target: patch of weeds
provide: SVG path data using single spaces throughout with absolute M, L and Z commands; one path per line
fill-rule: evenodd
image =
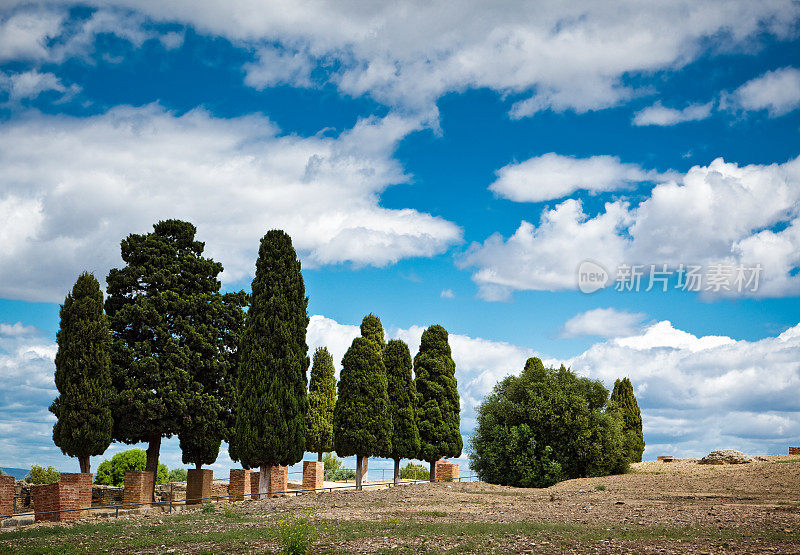
M 201 509 L 201 513 L 206 514 L 214 514 L 215 512 L 215 508 L 213 504 L 209 503 L 208 504 L 204 504 L 202 508 Z
M 771 461 L 774 463 L 793 463 L 800 462 L 800 458 L 794 458 L 792 459 L 779 460 Z
M 278 525 L 277 536 L 281 546 L 281 552 L 290 555 L 302 555 L 310 551 L 319 534 L 319 529 L 313 523 L 311 517 L 311 513 L 305 513 L 298 515 L 294 514 L 290 514 L 280 520 Z
M 236 512 L 231 504 L 225 504 L 222 509 L 223 513 L 223 516 L 228 519 L 231 519 L 236 518 L 240 515 Z
M 606 491 L 606 486 L 602 484 L 597 484 L 594 489 L 597 491 Z

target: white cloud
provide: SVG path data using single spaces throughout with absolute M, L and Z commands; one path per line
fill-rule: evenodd
M 51 91 L 62 93 L 61 100 L 66 100 L 78 93 L 81 88 L 77 85 L 73 84 L 68 87 L 64 85 L 60 79 L 52 73 L 47 72 L 41 73 L 37 69 L 23 72 L 6 74 L 0 71 L 0 91 L 7 90 L 9 103 L 15 104 L 25 99 L 34 99 L 44 92 Z
M 4 16 L 0 13 L 0 62 L 20 60 L 24 61 L 50 58 L 50 49 L 47 42 L 60 33 L 65 14 L 61 11 L 49 10 L 25 10 L 10 12 Z
M 442 252 L 461 239 L 461 230 L 451 222 L 410 209 L 388 209 L 378 206 L 380 192 L 389 186 L 409 179 L 392 155 L 397 141 L 419 127 L 419 122 L 391 115 L 382 119 L 368 118 L 336 137 L 282 135 L 268 119 L 257 115 L 220 120 L 199 109 L 178 117 L 155 105 L 139 108 L 121 107 L 89 119 L 31 113 L 0 125 L 0 213 L 9 216 L 0 223 L 0 297 L 60 301 L 80 270 L 92 270 L 102 279 L 110 267 L 119 264 L 119 241 L 130 233 L 148 232 L 155 221 L 171 217 L 187 219 L 198 226 L 199 239 L 206 241 L 206 253 L 225 264 L 224 280 L 239 279 L 252 273 L 260 237 L 270 228 L 286 229 L 307 266 L 342 263 L 382 266 L 406 257 L 431 256 Z
M 455 297 L 455 293 L 451 290 L 453 289 L 443 289 L 440 294 L 441 298 L 452 299 L 456 298 Z
M 576 372 L 603 380 L 609 387 L 617 377 L 628 376 L 632 380 L 643 415 L 647 448 L 646 455 L 673 454 L 679 456 L 701 456 L 715 448 L 733 448 L 756 454 L 767 453 L 785 453 L 785 445 L 800 440 L 800 402 L 796 394 L 800 384 L 800 324 L 776 336 L 754 341 L 739 341 L 723 336 L 698 337 L 675 328 L 668 322 L 657 322 L 638 336 L 598 343 L 568 362 Z
M 702 120 L 708 118 L 711 114 L 714 104 L 713 102 L 702 104 L 691 104 L 681 109 L 670 108 L 662 105 L 660 101 L 636 113 L 633 120 L 633 124 L 637 126 L 646 126 L 650 125 L 661 126 L 669 126 L 685 122 Z
M 646 5 L 626 0 L 601 4 L 589 1 L 553 4 L 545 2 L 516 3 L 500 6 L 474 0 L 450 5 L 410 2 L 358 4 L 326 1 L 298 2 L 280 1 L 254 7 L 249 0 L 237 0 L 225 3 L 147 0 L 96 0 L 92 3 L 107 13 L 112 5 L 141 14 L 159 22 L 178 22 L 193 26 L 201 33 L 220 35 L 259 54 L 256 63 L 248 65 L 248 83 L 258 88 L 285 81 L 307 87 L 309 63 L 324 69 L 321 81 L 331 82 L 347 95 L 368 95 L 390 105 L 435 115 L 435 100 L 447 92 L 480 87 L 525 97 L 512 107 L 512 117 L 522 117 L 544 109 L 585 111 L 613 106 L 637 93 L 624 83 L 626 76 L 680 68 L 710 49 L 711 44 L 718 48 L 753 47 L 753 37 L 765 32 L 783 39 L 790 34 L 799 10 L 796 4 L 785 0 L 761 2 L 738 1 L 726 3 L 723 10 L 716 2 L 679 0 Z
M 631 336 L 639 330 L 641 323 L 645 316 L 643 313 L 631 313 L 610 308 L 597 308 L 578 314 L 565 322 L 561 334 L 566 337 L 589 336 L 608 337 Z
M 587 216 L 580 201 L 569 199 L 543 212 L 538 227 L 524 220 L 508 240 L 498 234 L 492 235 L 483 244 L 473 243 L 459 262 L 464 267 L 476 267 L 473 277 L 483 297 L 490 300 L 504 300 L 515 290 L 561 290 L 577 288 L 576 269 L 583 260 L 594 259 L 611 272 L 611 285 L 619 264 L 667 265 L 674 270 L 681 264 L 762 266 L 758 291 L 742 290 L 719 291 L 720 295 L 784 296 L 800 293 L 800 278 L 795 271 L 800 264 L 800 157 L 782 164 L 737 166 L 720 158 L 705 166 L 694 166 L 678 181 L 662 183 L 653 188 L 649 197 L 634 208 L 622 200 L 607 204 L 596 216 Z
M 507 165 L 496 172 L 497 178 L 488 188 L 500 196 L 518 202 L 538 202 L 564 197 L 578 190 L 586 190 L 592 193 L 616 190 L 629 187 L 637 183 L 661 179 L 665 176 L 651 170 L 647 171 L 635 164 L 622 163 L 617 156 L 600 155 L 583 158 L 560 155 L 552 152 L 520 162 Z
M 735 109 L 751 111 L 767 110 L 770 117 L 777 117 L 797 109 L 800 105 L 800 69 L 792 67 L 785 67 L 764 74 L 747 82 L 723 99 L 726 105 Z

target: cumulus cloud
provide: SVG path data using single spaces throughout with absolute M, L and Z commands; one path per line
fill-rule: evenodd
M 337 137 L 283 135 L 267 118 L 258 115 L 218 120 L 201 109 L 177 117 L 154 104 L 140 108 L 120 107 L 89 119 L 31 114 L 0 124 L 0 216 L 0 297 L 60 301 L 77 274 L 84 269 L 95 271 L 100 279 L 119 261 L 119 241 L 130 233 L 147 232 L 156 220 L 175 217 L 189 220 L 199 227 L 199 238 L 207 242 L 206 253 L 225 264 L 224 280 L 236 280 L 252 273 L 259 239 L 270 228 L 286 229 L 307 266 L 343 263 L 383 266 L 404 258 L 439 254 L 461 239 L 461 229 L 449 221 L 410 209 L 380 208 L 378 195 L 388 186 L 409 180 L 402 167 L 392 156 L 397 141 L 419 126 L 418 122 L 396 116 L 364 119 Z
M 67 100 L 79 92 L 81 88 L 75 84 L 67 86 L 55 75 L 49 72 L 40 72 L 35 70 L 16 73 L 6 73 L 0 72 L 0 91 L 6 91 L 8 95 L 8 103 L 16 104 L 23 100 L 36 98 L 44 92 L 53 91 L 59 93 L 62 101 Z
M 710 293 L 729 296 L 779 297 L 800 293 L 800 279 L 796 271 L 800 264 L 800 157 L 781 164 L 740 166 L 719 159 L 706 166 L 694 166 L 679 180 L 662 183 L 653 188 L 649 197 L 635 207 L 622 200 L 604 204 L 604 209 L 594 216 L 586 214 L 580 201 L 569 199 L 542 213 L 538 226 L 526 221 L 507 239 L 496 233 L 481 243 L 472 244 L 458 263 L 464 267 L 476 267 L 472 278 L 480 287 L 481 296 L 490 300 L 507 299 L 514 290 L 560 290 L 577 288 L 576 269 L 585 259 L 595 259 L 612 274 L 610 284 L 614 283 L 613 271 L 622 264 L 667 267 L 674 271 L 682 264 L 726 268 L 762 266 L 757 289 L 735 287 L 729 282 L 728 289 Z M 700 287 L 704 291 L 712 285 L 706 279 Z
M 619 376 L 627 376 L 632 380 L 643 415 L 648 458 L 661 454 L 684 456 L 702 456 L 712 449 L 733 448 L 752 453 L 785 453 L 786 446 L 800 440 L 800 402 L 796 394 L 800 384 L 800 323 L 777 336 L 754 341 L 739 341 L 723 336 L 698 337 L 673 327 L 668 321 L 651 324 L 641 335 L 598 343 L 567 362 L 576 372 L 602 380 L 609 386 Z
M 708 118 L 711 114 L 714 104 L 713 102 L 702 104 L 691 104 L 681 109 L 670 108 L 662 105 L 660 101 L 636 113 L 633 120 L 633 124 L 637 126 L 670 126 L 685 122 L 702 120 Z
M 498 195 L 517 202 L 538 202 L 564 197 L 578 190 L 586 190 L 592 193 L 617 190 L 645 181 L 654 181 L 665 177 L 657 172 L 644 170 L 636 164 L 622 163 L 617 156 L 600 155 L 582 158 L 561 155 L 551 152 L 522 162 L 510 164 L 496 171 L 497 179 L 488 188 Z
M 587 336 L 595 336 L 608 338 L 632 335 L 638 331 L 641 323 L 645 316 L 643 313 L 632 313 L 611 308 L 598 308 L 578 314 L 565 322 L 562 331 L 562 336 L 568 337 Z
M 448 6 L 415 2 L 356 4 L 323 1 L 301 2 L 272 2 L 254 11 L 251 1 L 237 0 L 223 4 L 182 1 L 164 2 L 153 0 L 96 0 L 89 2 L 109 14 L 114 6 L 118 15 L 134 13 L 154 21 L 189 25 L 202 33 L 224 37 L 256 53 L 256 61 L 247 66 L 247 83 L 258 88 L 284 82 L 307 87 L 311 65 L 322 69 L 321 81 L 332 83 L 348 95 L 368 95 L 388 105 L 435 114 L 435 101 L 447 92 L 481 87 L 520 97 L 511 110 L 512 117 L 524 117 L 545 109 L 585 111 L 613 106 L 637 93 L 624 83 L 625 76 L 678 69 L 707 51 L 712 36 L 716 45 L 728 48 L 753 45 L 753 37 L 765 32 L 782 39 L 790 34 L 799 10 L 797 5 L 787 0 L 752 3 L 745 0 L 727 3 L 722 10 L 716 2 L 678 0 L 645 5 L 625 0 L 602 4 L 586 1 L 557 4 L 537 2 L 499 6 L 473 1 Z M 29 33 L 27 50 L 36 50 L 44 43 L 36 38 L 53 32 L 51 28 Z M 73 2 L 66 0 L 58 3 L 67 6 Z
M 764 74 L 747 82 L 730 94 L 723 97 L 724 104 L 733 109 L 745 111 L 752 111 L 767 110 L 769 117 L 777 117 L 797 109 L 800 105 L 800 69 L 792 67 L 785 67 Z

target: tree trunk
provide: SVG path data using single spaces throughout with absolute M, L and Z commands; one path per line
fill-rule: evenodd
M 397 486 L 399 482 L 400 478 L 400 459 L 398 458 L 394 460 L 394 485 Z
M 152 499 L 155 500 L 155 487 L 157 480 L 158 466 L 161 442 L 162 439 L 160 435 L 155 435 L 150 437 L 146 454 L 146 465 L 145 470 L 153 473 L 153 482 Z
M 271 475 L 271 466 L 263 465 L 260 467 L 259 486 L 259 499 L 267 498 L 269 491 Z
M 356 466 L 356 490 L 362 490 L 362 476 L 363 466 L 362 468 L 363 456 L 361 455 L 357 455 Z
M 79 458 L 80 472 L 83 473 L 89 473 L 90 471 L 90 456 L 86 455 L 88 456 L 80 456 Z
M 318 462 L 322 462 L 323 460 L 323 452 L 319 452 L 318 455 Z
M 430 479 L 431 483 L 436 481 L 435 470 L 436 462 L 439 460 L 438 459 L 430 461 Z
M 363 456 L 362 461 L 362 489 L 363 487 L 363 483 L 367 481 L 368 481 L 368 467 L 369 457 L 367 456 Z

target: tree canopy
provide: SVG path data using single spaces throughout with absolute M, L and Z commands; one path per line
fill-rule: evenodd
M 414 359 L 415 383 L 417 395 L 417 413 L 419 434 L 421 443 L 419 457 L 423 460 L 434 462 L 444 457 L 459 457 L 462 451 L 463 443 L 460 431 L 460 402 L 455 375 L 455 363 L 452 358 L 446 329 L 439 325 L 433 325 L 423 332 L 419 351 Z
M 545 368 L 539 358 L 530 358 L 520 376 L 509 376 L 500 381 L 478 409 L 478 425 L 472 437 L 471 466 L 485 482 L 522 487 L 546 487 L 564 479 L 605 475 L 624 472 L 627 466 L 623 443 L 622 420 L 616 408 L 608 403 L 608 391 L 600 382 L 577 376 L 562 365 L 559 369 Z
M 114 422 L 111 407 L 114 396 L 110 366 L 110 352 L 111 338 L 106 317 L 103 311 L 103 296 L 98 282 L 92 274 L 83 273 L 78 278 L 71 292 L 66 298 L 60 310 L 60 326 L 57 336 L 58 350 L 55 359 L 55 382 L 59 395 L 49 408 L 57 418 L 53 431 L 53 441 L 66 455 L 78 457 L 81 472 L 90 472 L 89 456 L 103 454 L 111 442 Z
M 383 358 L 387 376 L 387 390 L 389 402 L 389 411 L 392 424 L 391 459 L 415 458 L 419 452 L 420 446 L 420 438 L 416 418 L 416 389 L 414 383 L 412 371 L 412 361 L 409 349 L 405 342 L 395 339 L 388 342 L 383 354 Z
M 246 318 L 239 356 L 238 393 L 238 405 L 235 428 L 235 454 L 246 468 L 295 464 L 302 459 L 305 449 L 305 417 L 308 410 L 307 387 L 307 370 L 310 362 L 307 354 L 306 333 L 309 320 L 307 314 L 307 300 L 300 264 L 289 235 L 279 230 L 270 230 L 261 240 L 255 275 L 252 285 L 251 304 Z
M 384 336 L 384 332 L 380 318 L 376 315 L 370 313 L 362 319 L 362 322 L 360 328 L 361 336 L 367 339 L 374 341 L 379 344 L 382 349 L 386 345 Z
M 326 347 L 320 347 L 314 352 L 309 385 L 309 408 L 306 420 L 306 450 L 317 453 L 330 452 L 333 448 L 333 415 L 336 402 L 336 383 L 335 370 L 332 358 Z
M 630 379 L 626 378 L 616 380 L 610 400 L 620 412 L 623 420 L 623 429 L 626 458 L 631 462 L 641 462 L 645 444 L 643 434 L 641 413 Z

